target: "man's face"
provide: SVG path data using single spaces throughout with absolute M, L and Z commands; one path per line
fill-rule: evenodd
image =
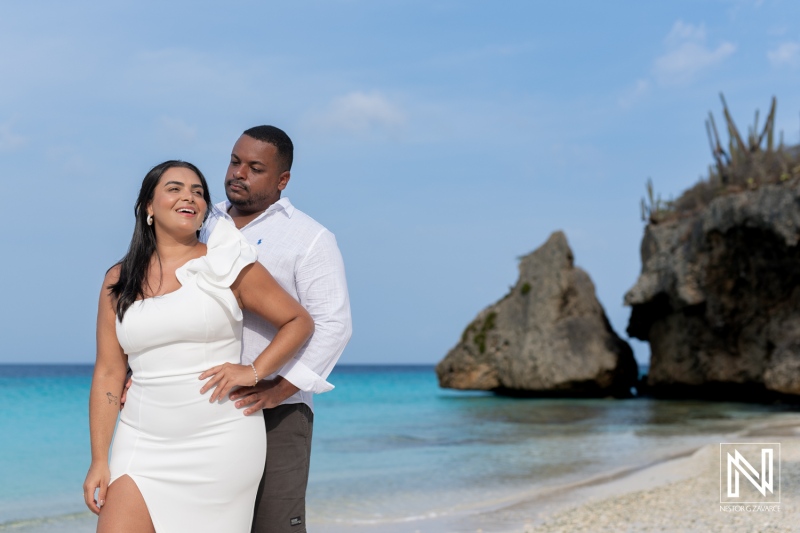
M 263 211 L 279 199 L 282 190 L 284 190 L 290 179 L 290 171 L 283 171 L 277 149 L 274 145 L 260 141 L 243 134 L 234 145 L 225 181 L 225 189 L 228 200 L 242 214 L 250 214 Z

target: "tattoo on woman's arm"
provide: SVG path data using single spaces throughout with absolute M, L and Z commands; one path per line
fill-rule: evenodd
M 118 397 L 114 395 L 110 392 L 107 392 L 107 397 L 109 405 L 110 404 L 118 405 Z

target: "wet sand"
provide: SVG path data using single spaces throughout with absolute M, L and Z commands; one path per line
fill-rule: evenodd
M 724 511 L 720 503 L 720 442 L 712 442 L 689 454 L 683 454 L 663 462 L 577 487 L 543 499 L 522 501 L 512 506 L 472 517 L 468 528 L 466 523 L 454 524 L 452 531 L 473 531 L 510 533 L 602 532 L 657 532 L 674 531 L 703 533 L 708 532 L 797 532 L 800 522 L 800 426 L 795 422 L 757 428 L 736 436 L 729 442 L 781 442 L 780 476 L 781 487 L 779 510 L 765 511 L 766 506 L 737 506 L 744 510 Z

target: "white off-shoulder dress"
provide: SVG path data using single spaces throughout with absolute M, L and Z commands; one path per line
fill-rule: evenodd
M 117 337 L 132 370 L 132 384 L 113 441 L 110 461 L 111 481 L 127 474 L 136 483 L 146 503 L 157 533 L 212 532 L 250 532 L 257 488 L 263 471 L 267 445 L 263 418 L 260 412 L 247 417 L 228 399 L 209 404 L 212 391 L 200 395 L 203 382 L 197 379 L 202 372 L 218 364 L 240 362 L 242 323 L 242 312 L 230 287 L 244 267 L 256 261 L 257 252 L 230 222 L 220 221 L 209 238 L 207 255 L 191 260 L 175 272 L 182 287 L 171 293 L 135 302 L 116 325 Z

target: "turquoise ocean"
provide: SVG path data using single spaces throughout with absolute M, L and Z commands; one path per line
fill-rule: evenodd
M 788 406 L 688 401 L 660 401 L 643 398 L 623 400 L 510 399 L 487 394 L 440 390 L 432 366 L 357 366 L 339 365 L 329 379 L 337 388 L 316 398 L 312 472 L 308 492 L 308 522 L 317 528 L 397 524 L 468 513 L 510 504 L 524 495 L 577 483 L 612 472 L 645 466 L 713 441 L 725 442 L 728 437 L 795 410 Z M 0 365 L 0 531 L 89 531 L 81 486 L 90 460 L 87 409 L 92 367 L 88 365 Z

